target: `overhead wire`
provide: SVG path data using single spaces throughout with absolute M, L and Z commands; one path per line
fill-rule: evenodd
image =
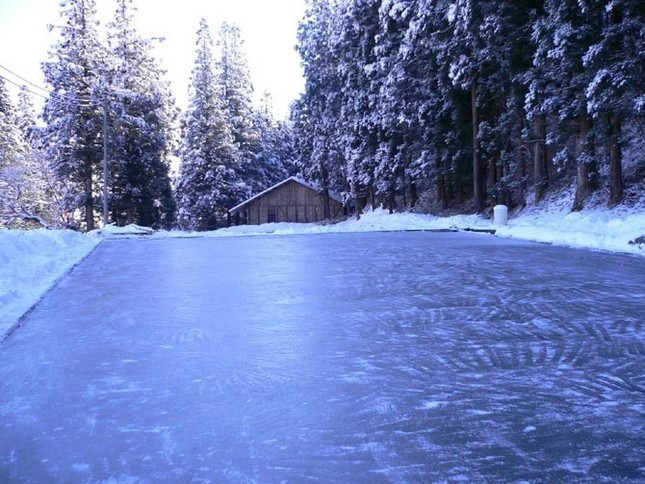
M 22 81 L 35 88 L 47 94 L 37 92 L 29 88 L 26 84 L 21 84 L 10 78 L 0 73 L 0 78 L 9 83 L 21 89 L 25 90 L 31 94 L 46 100 L 53 94 L 53 91 L 43 88 L 23 77 L 11 70 L 4 66 L 0 65 L 0 68 L 14 76 Z M 60 94 L 59 92 L 59 96 L 65 99 L 71 100 L 75 98 L 66 94 Z M 109 93 L 113 95 L 115 93 Z
M 32 82 L 20 75 L 8 68 L 2 65 L 0 65 L 0 69 L 2 69 L 24 82 L 25 82 L 35 88 L 48 94 L 50 94 L 50 91 Z
M 23 84 L 20 84 L 8 78 L 1 74 L 0 73 L 0 78 L 9 83 L 21 89 L 25 89 L 25 90 L 33 95 L 40 97 L 46 100 L 49 98 L 45 95 L 41 93 L 36 92 L 28 88 Z
M 42 87 L 20 75 L 8 68 L 0 64 L 0 68 L 18 79 L 43 92 L 37 92 L 23 84 L 21 84 L 13 80 L 2 74 L 0 74 L 0 78 L 9 83 L 19 88 L 25 90 L 31 94 L 46 100 L 55 92 Z M 60 97 L 69 101 L 73 100 L 76 101 L 80 100 L 82 102 L 89 103 L 91 100 L 84 96 L 76 97 L 66 94 L 58 93 Z M 116 91 L 109 89 L 102 94 L 106 98 L 112 98 L 124 94 L 124 91 Z

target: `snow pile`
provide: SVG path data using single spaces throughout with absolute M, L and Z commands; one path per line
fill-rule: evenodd
M 490 222 L 476 215 L 462 215 L 450 217 L 436 217 L 428 215 L 409 213 L 399 213 L 391 214 L 381 208 L 364 213 L 359 220 L 352 218 L 335 224 L 305 223 L 293 223 L 283 222 L 258 225 L 245 225 L 226 228 L 210 232 L 159 232 L 155 234 L 155 238 L 176 237 L 225 237 L 271 235 L 293 235 L 364 232 L 440 230 L 466 228 L 475 228 L 490 229 Z
M 117 226 L 113 223 L 108 225 L 105 227 L 88 232 L 88 235 L 92 237 L 98 237 L 107 238 L 128 236 L 149 235 L 156 233 L 154 229 L 148 227 L 144 227 L 134 224 L 130 224 L 126 226 L 122 227 Z
M 497 235 L 512 237 L 573 247 L 622 252 L 637 254 L 645 256 L 645 245 L 629 244 L 645 234 L 645 211 L 636 212 L 624 211 L 610 211 L 598 209 L 581 212 L 556 212 L 536 214 L 528 213 L 509 220 L 509 226 L 497 227 Z
M 496 231 L 496 235 L 580 248 L 613 251 L 645 255 L 645 245 L 630 244 L 630 242 L 645 234 L 645 211 L 626 211 L 600 209 L 571 213 L 556 206 L 551 211 L 522 213 L 510 216 L 507 226 L 496 226 L 491 219 L 476 215 L 460 215 L 449 217 L 437 217 L 429 215 L 409 213 L 389 214 L 386 210 L 378 209 L 363 214 L 358 221 L 354 218 L 335 224 L 270 223 L 257 226 L 237 226 L 206 233 L 186 232 L 158 232 L 153 237 L 222 237 L 361 232 L 425 230 L 467 230 Z
M 57 280 L 86 255 L 99 243 L 101 239 L 91 239 L 82 234 L 68 230 L 54 231 L 42 229 L 31 231 L 18 231 L 0 230 L 0 338 L 15 325 L 19 319 Z

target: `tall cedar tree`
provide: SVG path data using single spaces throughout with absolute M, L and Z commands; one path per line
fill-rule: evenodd
M 582 56 L 599 36 L 601 15 L 596 11 L 580 9 L 578 0 L 546 0 L 544 13 L 537 18 L 533 25 L 532 41 L 535 46 L 533 67 L 530 71 L 530 88 L 526 98 L 527 115 L 533 126 L 534 172 L 538 200 L 542 195 L 553 170 L 547 154 L 547 137 L 559 139 L 560 149 L 555 156 L 556 169 L 566 169 L 570 164 L 576 167 L 576 193 L 573 210 L 583 209 L 585 200 L 597 187 L 597 164 L 592 117 L 588 111 L 585 89 L 593 76 L 592 72 L 584 67 Z
M 24 155 L 23 144 L 20 135 L 20 131 L 17 122 L 15 109 L 6 86 L 4 79 L 0 77 L 0 169 L 4 169 L 9 167 L 18 163 L 20 158 Z
M 222 103 L 223 95 L 219 90 L 221 85 L 218 80 L 213 55 L 213 44 L 208 24 L 202 18 L 197 34 L 195 66 L 192 70 L 190 92 L 190 105 L 183 121 L 182 136 L 179 153 L 181 165 L 177 187 L 178 207 L 178 220 L 181 227 L 193 230 L 212 230 L 226 224 L 228 211 L 240 198 L 241 188 L 237 178 L 239 163 L 235 141 L 226 118 L 225 107 Z
M 621 203 L 624 192 L 623 161 L 623 147 L 626 143 L 624 124 L 629 121 L 643 125 L 645 113 L 643 79 L 645 79 L 645 2 L 638 0 L 579 0 L 580 9 L 584 12 L 596 10 L 602 17 L 602 28 L 600 34 L 583 57 L 584 66 L 593 72 L 593 78 L 589 83 L 585 91 L 589 110 L 596 123 L 602 123 L 606 128 L 605 133 L 608 143 L 609 186 L 610 190 L 609 205 L 613 206 Z
M 376 190 L 377 155 L 381 123 L 372 114 L 370 108 L 378 103 L 380 86 L 375 50 L 377 37 L 379 32 L 379 14 L 380 0 L 354 0 L 347 3 L 341 15 L 335 49 L 338 53 L 338 60 L 345 67 L 339 70 L 342 89 L 339 141 L 347 167 L 346 173 L 348 187 L 351 198 L 355 200 L 358 217 L 361 213 L 362 207 L 368 203 L 373 202 Z
M 418 112 L 420 138 L 416 140 L 420 151 L 415 168 L 420 187 L 434 194 L 435 203 L 444 210 L 453 202 L 461 203 L 472 193 L 471 144 L 470 118 L 471 114 L 470 94 L 454 87 L 447 70 L 444 66 L 449 64 L 445 58 L 447 53 L 443 47 L 446 41 L 444 33 L 448 32 L 447 2 L 428 3 L 415 1 L 411 7 L 412 12 L 408 22 L 404 43 L 397 62 L 401 63 L 406 72 L 416 83 L 414 100 L 410 100 L 405 89 L 398 94 L 412 105 L 412 111 Z
M 51 176 L 45 158 L 39 155 L 38 145 L 38 136 L 32 102 L 27 91 L 23 87 L 19 93 L 18 109 L 15 109 L 6 89 L 2 78 L 0 78 L 0 226 L 17 228 L 40 226 L 49 227 L 61 223 L 57 209 L 56 195 L 52 190 Z
M 347 191 L 346 164 L 342 147 L 338 144 L 340 127 L 342 95 L 342 79 L 340 75 L 339 52 L 334 46 L 339 33 L 336 12 L 328 0 L 310 0 L 304 18 L 300 24 L 298 35 L 298 50 L 300 54 L 305 77 L 305 92 L 293 107 L 292 114 L 296 135 L 299 139 L 297 144 L 302 174 L 306 177 L 319 181 L 326 195 L 333 189 Z M 329 210 L 328 196 L 326 196 L 325 217 Z
M 547 189 L 575 181 L 576 199 L 573 208 L 578 210 L 606 172 L 609 179 L 610 205 L 620 202 L 623 190 L 622 159 L 623 148 L 637 145 L 633 135 L 643 123 L 645 100 L 642 90 L 645 62 L 643 50 L 645 4 L 636 0 L 486 0 L 438 0 L 430 3 L 411 0 L 310 0 L 299 30 L 299 50 L 305 75 L 305 91 L 291 110 L 302 173 L 355 199 L 358 212 L 365 200 L 395 206 L 414 205 L 420 188 L 426 205 L 443 207 L 473 199 L 472 207 L 479 212 L 497 203 L 521 205 L 545 195 Z M 608 169 L 600 169 L 599 163 L 607 159 Z
M 102 147 L 103 117 L 102 100 L 106 90 L 104 77 L 101 70 L 105 63 L 105 50 L 98 38 L 95 0 L 63 0 L 61 4 L 61 15 L 66 23 L 58 28 L 60 37 L 43 66 L 46 83 L 51 87 L 51 93 L 45 103 L 43 115 L 46 125 L 43 139 L 47 156 L 53 163 L 58 177 L 68 182 L 70 189 L 64 201 L 65 209 L 72 214 L 79 209 L 84 212 L 84 228 L 91 231 L 94 227 L 95 184 L 102 157 Z
M 113 220 L 120 224 L 134 223 L 157 228 L 171 228 L 175 219 L 175 208 L 170 181 L 170 155 L 173 149 L 173 125 L 176 115 L 169 87 L 163 78 L 163 72 L 151 54 L 153 46 L 150 41 L 140 37 L 133 26 L 133 13 L 135 9 L 132 0 L 118 0 L 114 20 L 109 26 L 109 37 L 113 62 L 109 75 L 110 84 L 109 106 L 110 116 L 109 147 L 110 169 L 110 203 Z
M 237 157 L 236 170 L 239 198 L 233 202 L 239 203 L 245 198 L 266 188 L 262 182 L 259 168 L 256 162 L 256 154 L 259 150 L 260 134 L 254 122 L 254 113 L 252 104 L 253 90 L 247 59 L 243 51 L 243 41 L 239 28 L 233 24 L 223 22 L 220 27 L 216 44 L 219 56 L 216 65 L 218 88 L 225 117 L 235 144 Z

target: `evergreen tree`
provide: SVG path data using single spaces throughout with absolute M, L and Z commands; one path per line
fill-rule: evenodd
M 597 186 L 597 162 L 592 118 L 588 110 L 584 91 L 593 74 L 583 66 L 582 55 L 598 37 L 600 28 L 598 11 L 581 11 L 578 0 L 545 0 L 544 15 L 539 16 L 534 23 L 532 38 L 535 48 L 533 67 L 529 72 L 530 86 L 526 101 L 527 115 L 533 126 L 534 163 L 533 168 L 538 200 L 543 195 L 549 175 L 552 171 L 547 153 L 547 138 L 558 139 L 559 150 L 554 157 L 558 169 L 565 169 L 570 164 L 575 165 L 577 174 L 576 193 L 573 209 L 578 210 L 582 208 L 587 197 Z M 553 120 L 552 132 L 548 132 L 548 120 Z
M 15 109 L 5 87 L 3 79 L 0 77 L 0 226 L 14 227 L 39 226 L 53 226 L 61 222 L 57 208 L 55 186 L 46 160 L 37 148 L 37 131 L 33 114 L 33 105 L 26 89 L 20 90 L 18 108 Z
M 18 101 L 16 113 L 16 119 L 18 126 L 28 142 L 34 147 L 38 143 L 39 129 L 37 122 L 37 117 L 31 95 L 25 86 L 22 86 L 18 95 Z
M 244 191 L 237 203 L 250 196 L 268 187 L 262 177 L 263 168 L 258 164 L 258 153 L 260 149 L 261 135 L 261 127 L 256 125 L 257 120 L 252 105 L 253 89 L 247 60 L 243 50 L 243 40 L 239 29 L 236 25 L 223 22 L 218 33 L 217 43 L 219 58 L 216 67 L 219 87 L 218 91 L 222 97 L 221 101 L 226 119 L 236 147 L 237 164 L 236 175 L 239 179 L 240 186 L 244 186 Z
M 536 16 L 543 11 L 543 0 L 517 0 L 513 2 L 503 1 L 494 6 L 495 28 L 488 31 L 487 47 L 493 52 L 492 70 L 486 73 L 484 97 L 481 101 L 482 124 L 480 125 L 481 153 L 486 166 L 486 188 L 489 196 L 487 205 L 505 204 L 511 207 L 517 203 L 523 203 L 525 184 L 521 179 L 527 162 L 527 145 L 521 134 L 528 128 L 524 107 L 527 88 L 523 77 L 531 67 L 534 48 L 530 41 L 532 24 Z
M 254 176 L 247 182 L 251 187 L 254 195 L 297 173 L 296 156 L 292 130 L 286 123 L 276 121 L 268 110 L 255 112 L 254 125 L 260 135 L 260 140 L 256 149 L 254 163 Z
M 378 68 L 376 52 L 376 41 L 379 35 L 379 8 L 382 0 L 351 0 L 339 12 L 340 18 L 334 49 L 337 53 L 338 69 L 341 85 L 341 102 L 339 125 L 339 141 L 343 149 L 342 157 L 346 165 L 346 172 L 349 194 L 355 201 L 358 216 L 366 203 L 376 204 L 375 199 L 379 188 L 377 156 L 382 121 L 374 115 L 379 101 L 382 79 L 378 77 L 381 72 Z
M 471 111 L 473 197 L 476 210 L 481 212 L 485 206 L 488 193 L 487 188 L 496 183 L 498 179 L 498 163 L 502 146 L 496 137 L 499 133 L 497 129 L 500 114 L 505 109 L 504 105 L 511 88 L 512 71 L 510 65 L 511 56 L 509 39 L 518 33 L 509 28 L 507 6 L 507 2 L 496 0 L 488 1 L 458 0 L 448 5 L 447 12 L 449 23 L 448 36 L 442 46 L 445 50 L 450 79 L 454 86 L 470 93 Z
M 375 49 L 378 54 L 377 70 L 380 88 L 377 107 L 379 114 L 381 134 L 378 155 L 380 161 L 377 172 L 382 191 L 388 194 L 388 205 L 392 211 L 396 204 L 395 194 L 402 196 L 405 204 L 414 207 L 418 199 L 417 184 L 422 176 L 423 154 L 424 149 L 423 124 L 419 116 L 421 104 L 426 98 L 425 87 L 430 79 L 425 77 L 427 73 L 421 73 L 419 59 L 426 57 L 423 52 L 418 51 L 410 57 L 411 45 L 406 37 L 414 12 L 415 1 L 384 0 L 380 8 L 379 15 L 380 27 Z
M 84 226 L 88 231 L 94 228 L 94 210 L 95 180 L 102 158 L 102 98 L 105 92 L 105 82 L 102 67 L 105 63 L 105 50 L 98 39 L 95 0 L 65 0 L 60 3 L 65 24 L 60 27 L 60 38 L 50 54 L 49 61 L 42 64 L 46 81 L 51 88 L 51 94 L 45 103 L 43 116 L 47 124 L 43 134 L 47 157 L 52 160 L 59 178 L 68 182 L 70 190 L 64 202 L 66 210 L 71 214 L 80 209 L 84 211 Z
M 253 114 L 252 102 L 253 90 L 247 59 L 243 51 L 243 42 L 239 28 L 235 25 L 223 22 L 219 30 L 217 44 L 219 58 L 216 65 L 218 89 L 222 99 L 222 103 L 227 115 L 235 141 L 243 150 L 250 141 L 249 139 L 253 124 L 252 118 Z
M 177 191 L 179 210 L 178 217 L 180 225 L 185 229 L 200 230 L 211 230 L 226 224 L 229 209 L 243 197 L 247 187 L 240 184 L 236 173 L 240 166 L 234 138 L 226 118 L 225 107 L 222 102 L 223 95 L 219 90 L 221 85 L 217 77 L 213 56 L 213 45 L 208 24 L 202 18 L 197 36 L 195 65 L 191 74 L 190 104 L 183 123 L 183 130 L 179 154 L 181 163 Z
M 329 0 L 311 0 L 306 11 L 304 20 L 300 24 L 298 38 L 298 50 L 301 56 L 305 77 L 305 92 L 293 107 L 292 116 L 297 137 L 301 140 L 297 145 L 303 176 L 319 181 L 325 193 L 332 189 L 347 193 L 347 181 L 346 164 L 342 146 L 339 142 L 342 99 L 342 80 L 339 70 L 339 53 L 335 47 L 338 36 L 338 23 L 336 13 Z M 328 216 L 328 204 L 326 203 L 325 216 Z
M 433 192 L 434 200 L 444 209 L 454 202 L 462 203 L 467 195 L 472 193 L 472 166 L 470 145 L 472 140 L 470 125 L 471 108 L 470 95 L 453 85 L 446 67 L 445 32 L 449 32 L 448 3 L 438 2 L 434 4 L 415 2 L 411 8 L 411 14 L 399 60 L 405 67 L 407 74 L 416 80 L 413 108 L 418 114 L 421 133 L 418 141 L 420 150 L 415 167 L 418 173 L 420 186 L 427 191 Z
M 25 154 L 25 148 L 20 136 L 20 131 L 17 122 L 15 110 L 4 80 L 0 76 L 0 169 L 16 165 Z
M 305 73 L 305 91 L 291 111 L 302 173 L 355 199 L 359 212 L 366 199 L 385 201 L 391 209 L 402 204 L 414 207 L 419 189 L 424 192 L 426 207 L 431 194 L 441 208 L 473 198 L 473 207 L 477 212 L 497 203 L 523 204 L 532 185 L 538 201 L 549 187 L 576 179 L 576 208 L 581 208 L 586 198 L 597 186 L 599 160 L 606 150 L 609 161 L 611 203 L 618 203 L 622 194 L 621 151 L 627 141 L 622 125 L 628 123 L 630 133 L 642 123 L 645 101 L 642 91 L 643 63 L 643 5 L 635 0 L 437 0 L 431 3 L 412 0 L 310 0 L 300 28 L 298 48 Z
M 579 0 L 579 7 L 582 13 L 587 16 L 595 14 L 601 17 L 601 31 L 595 42 L 588 49 L 582 58 L 585 68 L 593 70 L 593 76 L 585 90 L 588 109 L 596 122 L 602 122 L 606 127 L 606 136 L 608 140 L 610 187 L 609 206 L 617 205 L 623 198 L 624 186 L 622 160 L 622 148 L 625 143 L 623 125 L 629 119 L 642 123 L 644 118 L 643 95 L 643 80 L 645 76 L 645 4 L 639 0 Z
M 175 112 L 168 84 L 163 80 L 163 73 L 151 53 L 152 45 L 150 41 L 139 37 L 133 26 L 133 0 L 118 0 L 114 19 L 110 26 L 110 41 L 114 63 L 109 75 L 110 81 L 109 107 L 111 122 L 109 140 L 111 204 L 113 216 L 118 223 L 135 223 L 147 226 L 169 228 L 173 225 L 175 218 L 175 205 L 172 194 L 169 173 L 169 157 L 173 148 L 173 123 L 175 119 Z

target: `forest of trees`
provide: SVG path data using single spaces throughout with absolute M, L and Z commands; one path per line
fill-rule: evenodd
M 480 212 L 500 202 L 512 207 L 539 201 L 550 190 L 569 186 L 576 190 L 572 210 L 581 210 L 594 191 L 605 189 L 610 207 L 622 202 L 625 194 L 624 151 L 640 149 L 637 143 L 643 139 L 645 107 L 645 1 L 631 0 L 311 0 L 300 28 L 298 49 L 302 57 L 306 81 L 306 91 L 293 107 L 293 122 L 304 171 L 324 186 L 341 192 L 360 211 L 363 206 L 381 204 L 393 209 L 414 207 L 421 200 L 426 208 L 441 210 L 452 207 Z M 634 162 L 641 181 L 645 176 L 645 161 L 641 151 Z
M 257 110 L 252 105 L 253 88 L 238 27 L 225 23 L 220 27 L 215 53 L 206 21 L 199 24 L 190 90 L 190 105 L 184 114 L 177 108 L 163 69 L 153 55 L 154 42 L 139 35 L 134 26 L 134 0 L 115 0 L 115 15 L 104 31 L 99 30 L 95 0 L 68 0 L 61 2 L 62 25 L 51 27 L 59 30 L 60 37 L 43 66 L 48 91 L 39 123 L 27 85 L 22 88 L 17 106 L 11 101 L 4 76 L 0 76 L 0 227 L 45 226 L 91 230 L 103 221 L 103 201 L 108 201 L 107 222 L 123 225 L 132 223 L 157 228 L 214 229 L 227 224 L 227 209 L 295 172 L 294 145 L 288 125 L 273 119 L 268 96 Z M 174 157 L 179 157 L 180 175 L 173 180 L 171 166 Z M 107 181 L 105 185 L 103 159 L 107 159 Z
M 253 88 L 247 63 L 242 48 L 242 39 L 238 27 L 227 23 L 222 24 L 217 38 L 218 58 L 213 55 L 214 48 L 208 24 L 202 19 L 197 33 L 196 56 L 191 78 L 190 105 L 183 120 L 180 147 L 180 170 L 176 192 L 179 208 L 179 227 L 191 230 L 210 230 L 228 225 L 228 209 L 293 174 L 295 170 L 294 150 L 290 132 L 285 123 L 274 122 L 270 114 L 269 100 L 265 99 L 264 109 L 254 109 L 252 102 Z
M 269 98 L 254 107 L 252 82 L 239 28 L 224 22 L 213 37 L 205 19 L 197 27 L 188 107 L 178 109 L 163 71 L 153 54 L 155 41 L 141 37 L 134 28 L 135 0 L 114 0 L 114 18 L 102 30 L 96 16 L 96 0 L 65 0 L 61 2 L 60 37 L 42 66 L 48 90 L 41 115 L 36 114 L 28 86 L 23 86 L 15 104 L 8 93 L 5 76 L 0 76 L 0 227 L 45 226 L 90 230 L 103 221 L 103 202 L 109 207 L 107 222 L 208 231 L 227 225 L 228 209 L 294 173 L 342 194 L 349 208 L 361 212 L 367 205 L 397 209 L 484 211 L 501 202 L 513 208 L 541 201 L 548 193 L 569 188 L 574 195 L 571 210 L 581 210 L 596 193 L 611 206 L 624 202 L 631 186 L 642 187 L 645 176 L 645 45 L 645 1 L 627 0 L 308 0 L 297 41 L 305 78 L 305 91 L 292 105 L 290 122 L 279 122 L 272 118 Z M 178 158 L 179 173 L 173 178 L 171 162 Z M 105 184 L 103 159 L 109 160 Z

